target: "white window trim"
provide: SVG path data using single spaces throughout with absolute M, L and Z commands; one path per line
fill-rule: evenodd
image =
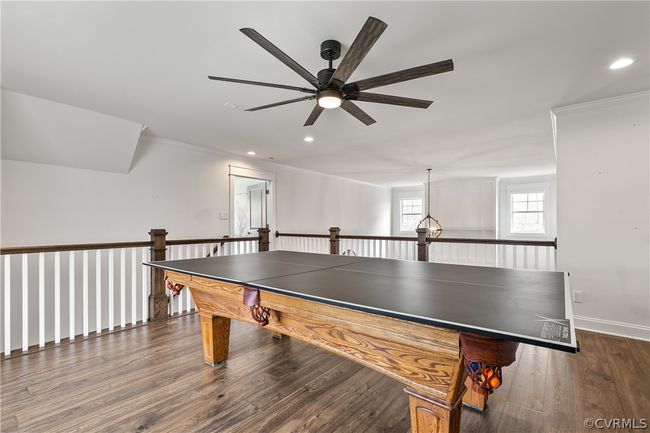
M 422 189 L 413 189 L 415 190 L 400 191 L 395 194 L 394 195 L 395 202 L 393 206 L 393 217 L 395 222 L 393 225 L 393 234 L 396 236 L 415 236 L 415 231 L 401 231 L 401 200 L 418 199 L 422 200 L 422 209 L 424 214 L 426 205 L 425 201 L 424 192 Z
M 520 239 L 525 238 L 549 238 L 553 236 L 552 232 L 553 228 L 551 222 L 551 216 L 552 208 L 550 200 L 551 196 L 551 186 L 550 182 L 527 182 L 525 183 L 518 183 L 506 184 L 504 191 L 505 195 L 502 208 L 505 214 L 502 229 L 501 238 L 516 238 Z M 543 213 L 544 219 L 544 233 L 514 233 L 510 231 L 512 214 L 512 206 L 511 193 L 544 193 Z

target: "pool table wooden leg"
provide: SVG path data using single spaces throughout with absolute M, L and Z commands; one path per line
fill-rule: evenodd
M 488 398 L 488 394 L 483 394 L 478 392 L 474 390 L 471 379 L 468 377 L 465 382 L 465 385 L 467 389 L 463 397 L 463 404 L 475 410 L 484 411 L 485 409 Z
M 209 314 L 199 313 L 200 317 L 203 351 L 204 360 L 206 364 L 213 366 L 226 360 L 228 356 L 230 329 L 230 319 L 225 317 L 215 316 Z
M 451 406 L 448 402 L 433 397 L 421 394 L 409 388 L 404 389 L 409 396 L 409 401 L 411 425 L 411 433 L 459 433 L 462 407 L 462 393 Z

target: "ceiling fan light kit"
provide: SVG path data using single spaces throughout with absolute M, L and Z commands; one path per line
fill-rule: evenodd
M 324 90 L 318 93 L 318 105 L 325 109 L 331 109 L 340 107 L 342 100 L 342 96 L 340 92 L 332 89 L 327 89 L 329 90 Z
M 331 109 L 340 107 L 366 125 L 372 125 L 376 121 L 352 101 L 370 102 L 424 109 L 429 107 L 433 101 L 411 98 L 364 92 L 366 90 L 446 72 L 453 71 L 454 65 L 451 59 L 385 74 L 349 83 L 345 83 L 354 72 L 387 27 L 386 23 L 374 17 L 369 17 L 336 69 L 332 62 L 341 56 L 341 43 L 335 40 L 327 40 L 321 43 L 320 52 L 321 57 L 328 61 L 328 68 L 320 70 L 316 77 L 251 27 L 239 30 L 299 75 L 315 88 L 308 88 L 280 84 L 213 76 L 207 77 L 212 80 L 286 89 L 310 94 L 311 95 L 247 109 L 246 111 L 255 111 L 303 101 L 316 99 L 316 104 L 303 126 L 312 126 L 324 109 Z

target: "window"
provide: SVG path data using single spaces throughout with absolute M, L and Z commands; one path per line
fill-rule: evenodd
M 544 214 L 545 192 L 518 192 L 516 193 L 510 193 L 510 233 L 541 234 L 545 233 L 545 219 Z
M 410 232 L 415 230 L 420 220 L 422 219 L 423 203 L 423 199 L 402 199 L 400 202 L 400 231 L 405 232 Z

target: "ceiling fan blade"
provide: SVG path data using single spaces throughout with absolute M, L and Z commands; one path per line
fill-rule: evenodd
M 373 77 L 347 84 L 343 87 L 343 91 L 347 93 L 352 93 L 364 90 L 388 85 L 411 80 L 454 70 L 453 60 L 449 59 L 448 60 L 420 66 Z
M 244 111 L 249 111 L 251 112 L 274 107 L 278 106 L 285 105 L 297 102 L 305 101 L 306 100 L 315 99 L 316 95 L 312 96 L 306 96 L 304 97 L 287 100 L 275 103 L 257 107 L 247 109 Z
M 351 96 L 350 99 L 360 101 L 386 104 L 403 106 L 417 108 L 426 109 L 431 105 L 433 101 L 427 100 L 404 97 L 380 94 L 364 92 L 360 92 Z
M 343 100 L 341 104 L 341 108 L 342 108 L 349 113 L 359 120 L 367 126 L 377 122 L 376 121 L 355 104 L 348 100 Z
M 387 27 L 387 24 L 377 18 L 369 17 L 365 23 L 342 60 L 339 64 L 331 78 L 329 84 L 337 84 L 337 87 L 342 87 L 343 85 L 357 68 L 381 35 Z
M 297 73 L 318 89 L 322 87 L 317 78 L 282 51 L 252 28 L 243 28 L 239 30 L 279 60 Z
M 244 84 L 263 86 L 290 90 L 294 90 L 306 93 L 316 93 L 316 90 L 294 86 L 262 82 L 222 77 L 208 76 L 209 80 L 215 80 L 229 82 Z
M 325 109 L 320 106 L 320 105 L 316 104 L 303 126 L 312 126 L 323 111 Z

